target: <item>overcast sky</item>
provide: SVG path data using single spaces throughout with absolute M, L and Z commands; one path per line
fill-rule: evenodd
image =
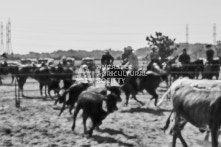
M 177 43 L 186 41 L 185 28 L 187 23 L 189 26 L 189 42 L 194 43 L 198 42 L 203 43 L 213 43 L 213 24 L 216 23 L 217 31 L 217 40 L 221 40 L 221 0 L 133 0 L 34 0 L 0 0 L 0 20 L 4 25 L 4 42 L 5 40 L 5 27 L 9 17 L 11 18 L 12 41 L 12 48 L 15 53 L 28 53 L 29 51 L 42 52 L 51 52 L 60 49 L 66 50 L 73 49 L 80 49 L 91 50 L 98 49 L 102 50 L 110 48 L 117 50 L 123 50 L 124 47 L 130 45 L 135 49 L 147 46 L 146 36 L 152 34 L 157 31 L 176 39 Z

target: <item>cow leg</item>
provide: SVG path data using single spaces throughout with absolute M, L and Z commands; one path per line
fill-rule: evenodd
M 23 90 L 24 84 L 22 84 L 20 88 L 20 90 L 23 98 L 25 96 Z
M 75 102 L 74 102 L 70 105 L 69 112 L 71 114 L 73 113 L 71 112 L 74 107 Z
M 89 137 L 91 137 L 93 133 L 93 131 L 98 124 L 98 121 L 93 117 L 91 117 L 93 124 L 89 131 L 88 130 Z
M 13 85 L 14 78 L 15 78 L 13 74 L 12 77 L 11 85 L 12 83 Z
M 72 131 L 74 131 L 75 127 L 75 123 L 76 119 L 78 113 L 81 108 L 80 105 L 77 105 L 77 106 L 74 113 L 73 118 L 73 119 Z
M 54 105 L 56 105 L 58 103 L 59 99 L 58 97 L 55 101 Z
M 88 133 L 87 132 L 86 121 L 88 117 L 88 115 L 89 114 L 85 113 L 85 111 L 83 111 L 83 117 L 82 115 L 83 119 L 83 123 L 84 129 L 84 134 Z
M 60 112 L 59 115 L 60 117 L 61 115 L 65 109 L 66 103 L 67 102 L 64 102 Z
M 42 97 L 43 94 L 42 93 L 43 85 L 44 84 L 40 83 L 39 87 L 40 89 L 40 93 Z
M 129 93 L 125 93 L 126 97 L 125 107 L 126 106 L 128 106 L 128 103 L 130 94 Z
M 220 127 L 213 127 L 211 130 L 211 137 L 212 143 L 212 147 L 218 147 L 218 128 Z
M 181 130 L 183 126 L 184 127 L 186 123 L 184 123 L 182 127 L 182 125 L 180 125 L 181 121 L 179 115 L 178 117 L 176 113 L 175 116 L 176 114 L 175 119 L 174 131 L 173 138 L 172 147 L 175 147 L 176 143 L 177 136 L 179 138 L 181 142 L 184 147 L 188 147 L 187 143 L 186 143 L 181 134 Z
M 209 133 L 211 132 L 208 131 L 207 130 L 204 138 L 204 141 L 208 141 L 209 139 Z
M 2 77 L 0 75 L 0 85 L 2 85 Z

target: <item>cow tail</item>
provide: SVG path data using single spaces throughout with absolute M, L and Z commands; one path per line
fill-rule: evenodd
M 157 104 L 157 106 L 160 106 L 164 100 L 167 96 L 170 91 L 171 91 L 171 87 L 167 90 L 166 94 L 165 92 L 164 94 L 160 100 Z
M 165 134 L 165 132 L 168 128 L 170 124 L 170 119 L 173 113 L 173 110 L 172 110 L 167 120 L 165 125 L 162 129 L 164 132 Z

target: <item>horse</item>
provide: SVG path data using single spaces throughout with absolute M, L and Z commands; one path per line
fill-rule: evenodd
M 121 85 L 121 88 L 124 92 L 126 96 L 126 100 L 125 104 L 127 107 L 130 95 L 132 95 L 132 98 L 142 105 L 144 104 L 143 102 L 139 101 L 136 97 L 136 95 L 144 90 L 146 90 L 149 94 L 153 96 L 150 100 L 155 99 L 155 105 L 157 104 L 158 96 L 156 92 L 156 88 L 158 87 L 161 82 L 167 78 L 166 74 L 160 74 L 150 71 L 134 71 L 132 74 L 133 77 L 131 79 L 130 85 L 125 85 L 124 82 L 127 77 L 127 75 L 126 70 L 121 68 L 117 66 L 112 66 L 112 68 L 109 68 L 105 74 L 103 75 L 103 79 L 106 80 L 109 78 L 115 78 L 119 85 Z M 133 88 L 133 90 L 130 89 L 130 86 L 134 87 Z
M 33 77 L 34 69 L 35 71 L 37 67 L 33 66 L 22 66 L 24 67 L 20 67 L 18 70 L 17 78 L 18 84 L 18 96 L 20 97 L 21 93 L 23 98 L 24 97 L 23 88 L 26 81 L 28 77 Z

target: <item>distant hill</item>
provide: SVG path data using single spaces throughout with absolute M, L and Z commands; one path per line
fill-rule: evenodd
M 103 50 L 95 50 L 91 51 L 79 50 L 75 50 L 71 49 L 67 51 L 63 50 L 59 50 L 49 53 L 45 53 L 29 52 L 29 53 L 24 55 L 16 54 L 15 53 L 14 58 L 18 59 L 25 58 L 42 58 L 47 57 L 56 59 L 60 59 L 62 56 L 71 57 L 75 58 L 76 60 L 80 60 L 85 57 L 92 57 L 98 60 L 100 60 L 104 52 Z M 189 44 L 188 50 L 187 50 L 191 57 L 191 59 L 195 59 L 201 57 L 205 57 L 205 46 L 206 44 L 197 43 L 195 44 Z M 135 50 L 135 54 L 141 59 L 144 59 L 145 57 L 149 57 L 150 50 L 151 49 L 147 47 L 143 47 Z M 184 43 L 178 43 L 179 47 L 173 54 L 174 56 L 177 55 L 181 54 L 183 48 L 187 48 L 187 45 Z M 116 59 L 120 59 L 123 52 L 124 51 L 119 51 L 111 50 L 110 52 L 112 56 Z

